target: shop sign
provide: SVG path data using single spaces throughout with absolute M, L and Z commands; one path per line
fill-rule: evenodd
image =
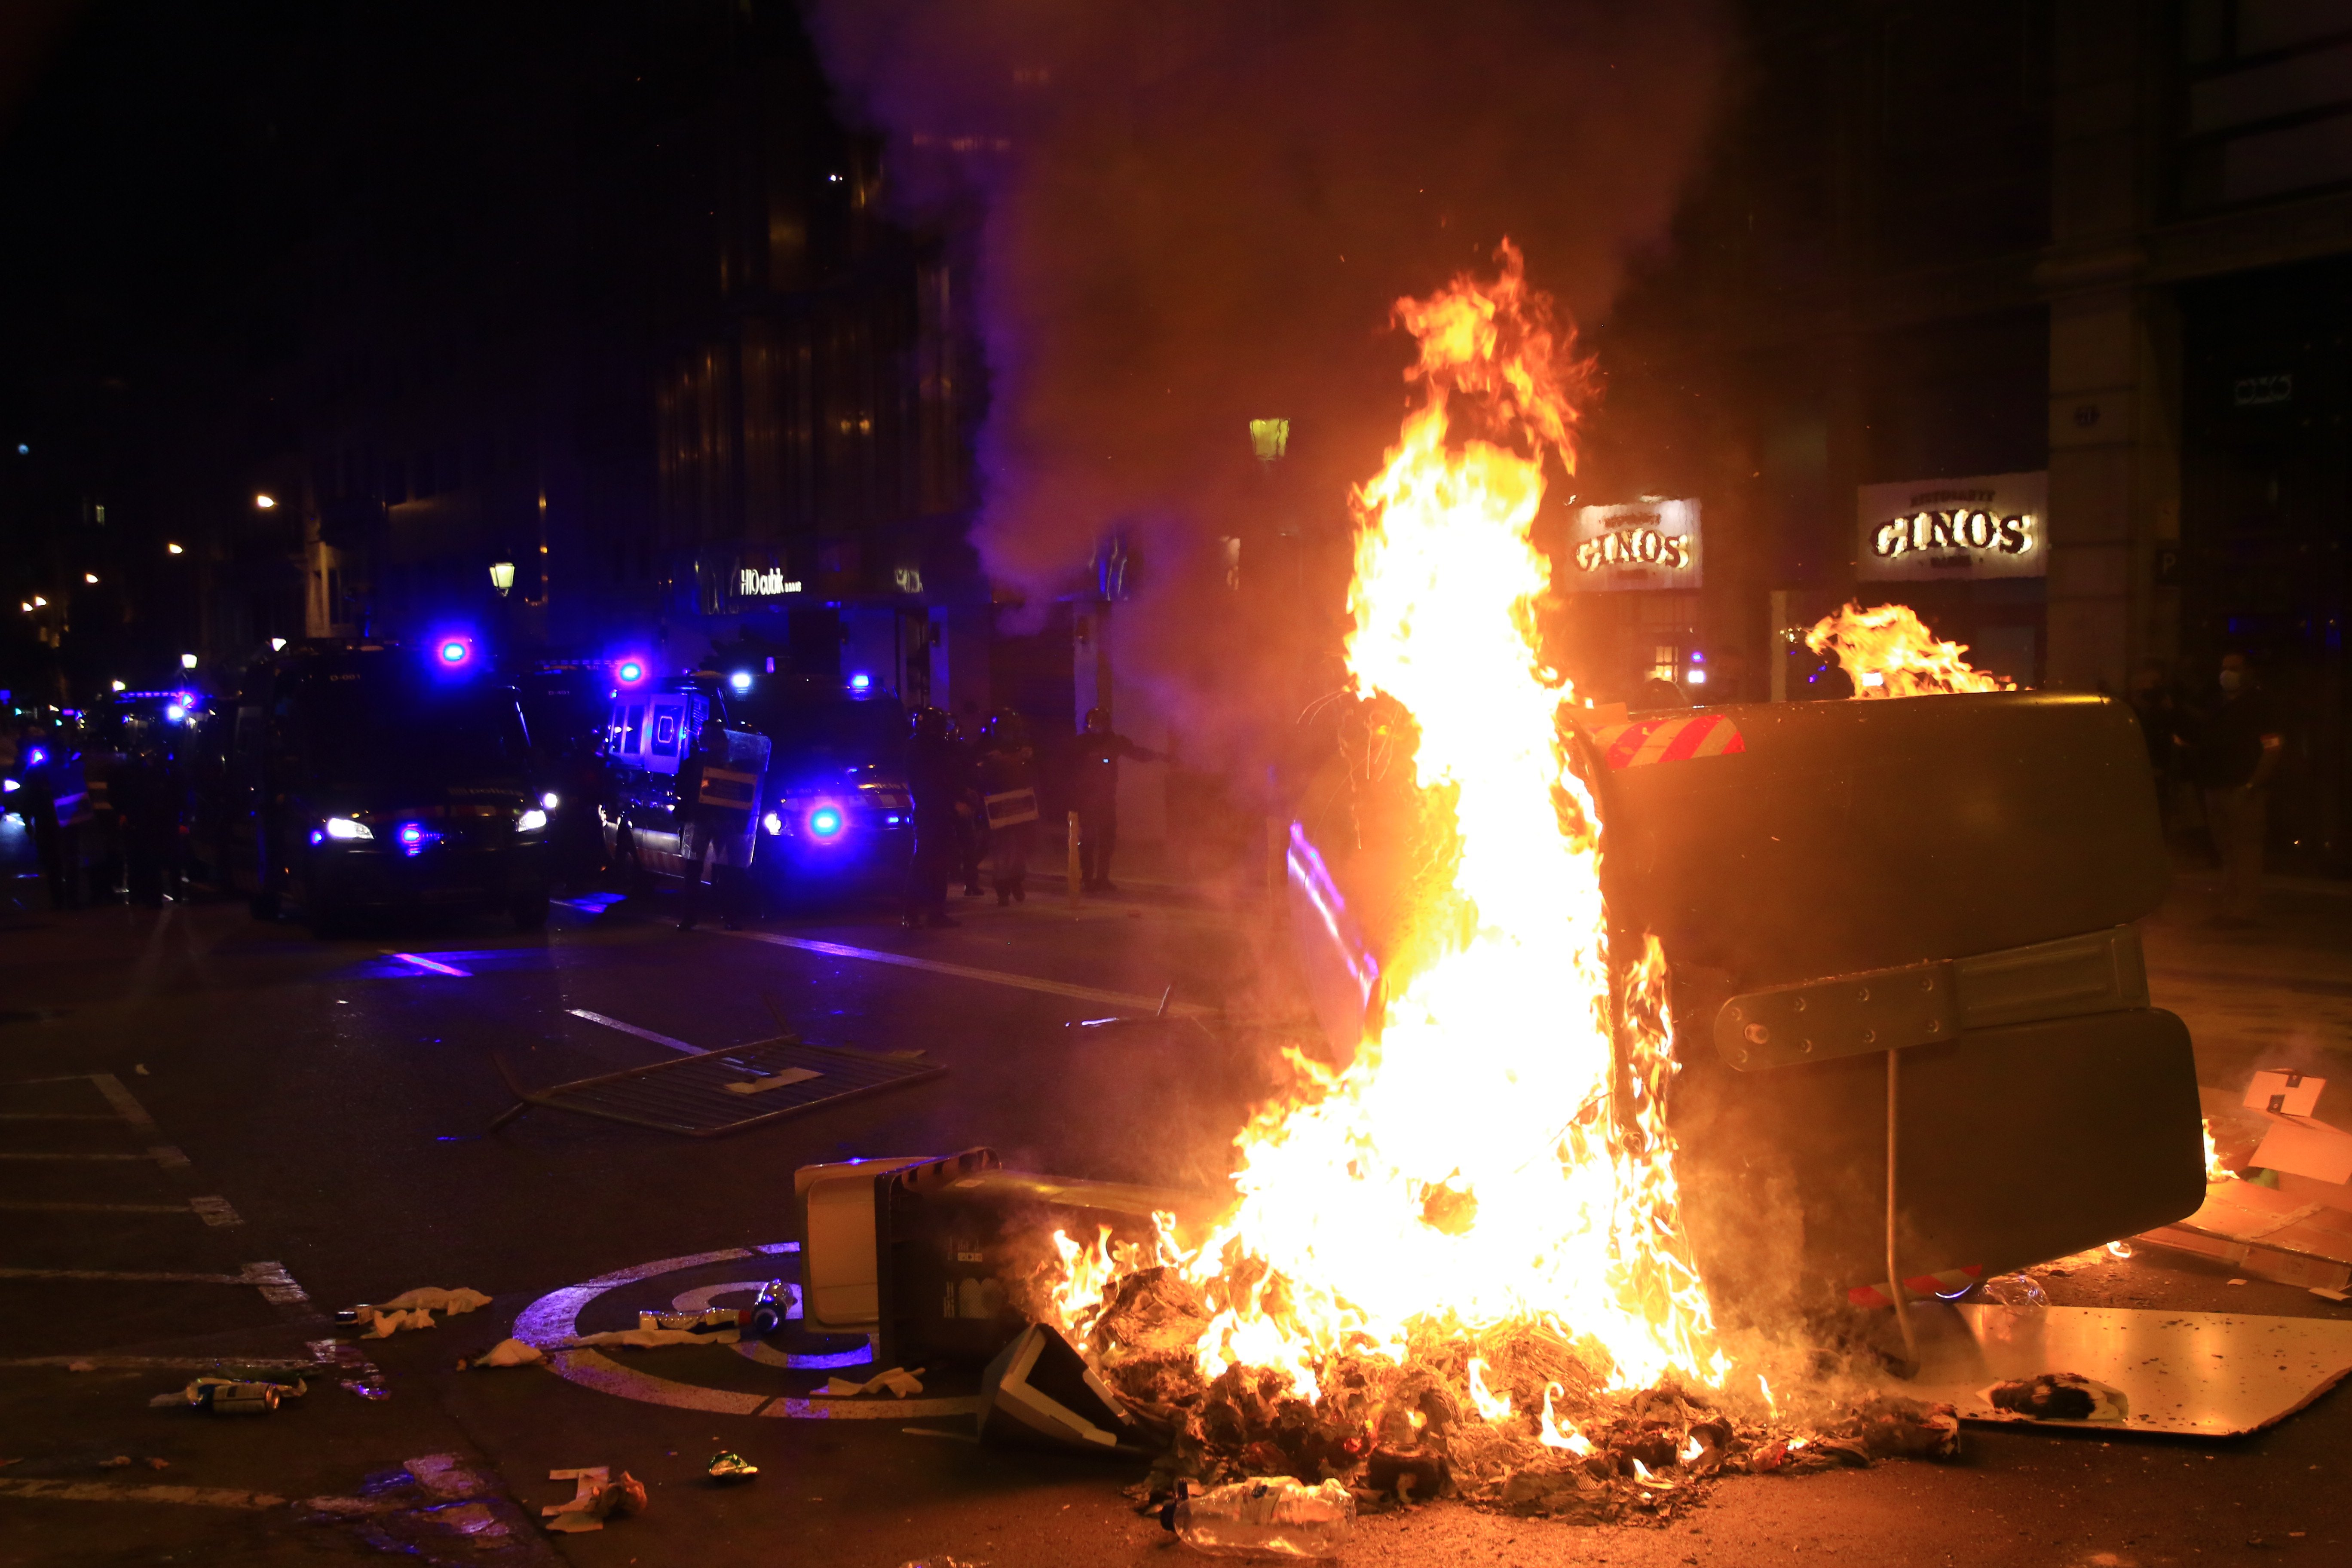
M 1864 580 L 1897 581 L 1958 580 L 2046 575 L 2046 470 L 1864 486 L 1857 490 L 1857 575 Z
M 800 582 L 787 579 L 782 569 L 779 567 L 759 568 L 746 565 L 739 568 L 737 596 L 743 598 L 772 597 L 799 593 L 803 589 Z
M 1613 591 L 1652 589 L 1696 589 L 1702 583 L 1701 505 L 1695 498 L 1572 508 L 1565 571 L 1555 574 L 1555 586 L 1566 591 Z

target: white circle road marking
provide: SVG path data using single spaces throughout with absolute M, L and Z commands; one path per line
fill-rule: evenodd
M 738 1354 L 764 1365 L 791 1370 L 833 1370 L 872 1363 L 876 1352 L 871 1341 L 852 1351 L 825 1354 L 788 1352 L 778 1350 L 759 1337 L 745 1335 L 732 1347 Z M 698 1313 L 717 1304 L 716 1298 L 736 1293 L 754 1300 L 769 1280 L 743 1280 L 687 1289 L 672 1298 L 672 1310 Z M 790 1299 L 784 1316 L 787 1321 L 802 1318 L 800 1289 L 797 1284 L 785 1284 Z
M 646 1263 L 551 1291 L 529 1305 L 516 1318 L 512 1336 L 547 1350 L 549 1366 L 570 1383 L 640 1402 L 718 1414 L 807 1419 L 908 1419 L 976 1414 L 983 1402 L 978 1397 L 874 1400 L 818 1399 L 738 1393 L 686 1384 L 621 1365 L 596 1351 L 553 1349 L 576 1334 L 579 1317 L 588 1304 L 614 1289 L 697 1268 L 799 1251 L 796 1241 L 695 1254 Z M 736 1282 L 711 1288 L 711 1294 L 745 1286 Z M 765 1355 L 751 1358 L 772 1365 Z

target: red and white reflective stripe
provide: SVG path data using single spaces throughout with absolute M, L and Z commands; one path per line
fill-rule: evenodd
M 1603 727 L 1593 731 L 1593 740 L 1601 750 L 1610 769 L 1617 769 L 1744 752 L 1744 742 L 1733 721 L 1717 714 L 1685 718 L 1660 718 Z
M 1921 1298 L 1931 1294 L 1952 1296 L 1980 1281 L 1983 1276 L 1983 1265 L 1973 1265 L 1930 1274 L 1906 1278 L 1904 1283 L 1907 1298 Z M 1849 1289 L 1848 1295 L 1849 1303 L 1866 1308 L 1888 1307 L 1893 1304 L 1885 1282 Z

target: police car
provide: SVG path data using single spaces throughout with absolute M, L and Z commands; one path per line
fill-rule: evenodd
M 644 891 L 656 877 L 683 876 L 688 855 L 698 851 L 688 833 L 697 802 L 686 799 L 680 785 L 681 766 L 695 754 L 705 724 L 717 718 L 726 729 L 730 752 L 724 763 L 706 769 L 743 780 L 740 790 L 727 790 L 730 807 L 738 807 L 747 832 L 729 848 L 730 864 L 756 864 L 757 845 L 749 830 L 761 803 L 770 749 L 766 737 L 727 725 L 727 707 L 712 676 L 654 678 L 639 660 L 622 660 L 615 668 L 615 683 L 609 700 L 604 749 L 607 793 L 599 808 L 609 861 L 633 891 Z
M 359 910 L 422 907 L 502 910 L 520 930 L 544 923 L 549 902 L 546 842 L 556 801 L 537 786 L 530 741 L 513 690 L 479 668 L 470 639 L 450 637 L 419 651 L 387 642 L 315 641 L 293 645 L 247 667 L 233 702 L 219 787 L 217 865 L 227 888 L 247 893 L 256 918 L 275 919 L 290 903 L 320 928 Z

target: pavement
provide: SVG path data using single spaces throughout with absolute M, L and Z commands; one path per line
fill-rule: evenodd
M 947 1556 L 1003 1567 L 1173 1562 L 1170 1539 L 1119 1496 L 1141 1472 L 1128 1461 L 1004 1451 L 973 1443 L 953 1378 L 873 1417 L 813 1419 L 804 1394 L 863 1345 L 790 1332 L 771 1346 L 615 1352 L 614 1375 L 453 1369 L 523 1318 L 630 1327 L 639 1307 L 745 1302 L 759 1279 L 793 1277 L 792 1172 L 814 1161 L 993 1146 L 1010 1166 L 1159 1184 L 1205 1184 L 1268 1077 L 1263 1038 L 1181 1025 L 1076 1031 L 1074 1020 L 1189 1007 L 1265 1020 L 1297 1004 L 1260 977 L 1272 935 L 1257 908 L 1167 882 L 1070 907 L 1048 880 L 1023 906 L 962 900 L 955 931 L 904 932 L 880 906 L 820 910 L 739 933 L 676 931 L 661 907 L 563 905 L 542 933 L 467 918 L 394 924 L 325 942 L 222 900 L 47 912 L 32 892 L 0 893 L 0 1565 L 162 1563 L 815 1563 L 878 1568 Z M 1971 1427 L 1961 1461 L 1725 1482 L 1704 1507 L 1664 1528 L 1593 1529 L 1437 1506 L 1364 1519 L 1347 1557 L 1355 1563 L 1969 1563 L 2060 1566 L 2352 1560 L 2352 1396 L 2338 1389 L 2269 1432 L 2224 1443 Z M 2211 928 L 2211 879 L 2189 870 L 2145 931 L 2157 999 L 2189 1022 L 2205 1083 L 2228 1089 L 2259 1065 L 2352 1071 L 2352 898 L 2335 885 L 2282 880 L 2257 931 Z M 707 1142 L 543 1109 L 488 1132 L 512 1101 L 491 1057 L 539 1085 L 773 1037 L 779 1016 L 815 1044 L 924 1054 L 937 1078 Z M 487 1291 L 490 1307 L 358 1349 L 371 1367 L 312 1376 L 306 1398 L 268 1418 L 222 1419 L 147 1404 L 213 1363 L 309 1362 L 334 1309 L 426 1285 Z M 2044 1278 L 2055 1301 L 2347 1320 L 2352 1307 L 2145 1249 L 2129 1261 L 2076 1261 Z M 549 1470 L 601 1464 L 646 1483 L 648 1510 L 589 1535 L 545 1535 L 533 1520 L 572 1489 Z M 720 1447 L 761 1466 L 757 1481 L 721 1490 L 702 1471 Z M 6 888 L 34 889 L 13 825 L 0 828 Z

